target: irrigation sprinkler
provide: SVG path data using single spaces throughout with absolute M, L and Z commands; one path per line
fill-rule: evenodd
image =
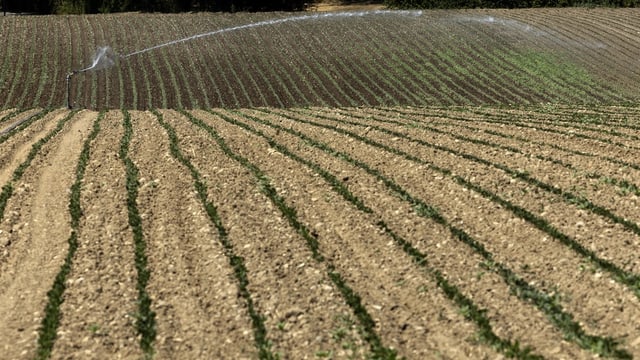
M 108 68 L 118 64 L 119 61 L 157 49 L 201 38 L 228 32 L 238 31 L 253 28 L 280 24 L 288 22 L 307 21 L 334 18 L 342 18 L 392 15 L 417 17 L 422 15 L 422 11 L 418 10 L 376 10 L 372 11 L 362 11 L 314 14 L 282 18 L 256 22 L 248 24 L 230 27 L 203 33 L 167 42 L 123 55 L 117 53 L 107 46 L 98 48 L 91 65 L 84 69 L 71 71 L 66 77 L 67 85 L 67 105 L 68 109 L 72 109 L 71 98 L 71 79 L 73 75 L 90 71 L 95 71 Z
M 87 72 L 87 71 L 103 69 L 113 66 L 117 63 L 118 59 L 122 57 L 113 51 L 110 47 L 106 46 L 107 47 L 99 47 L 94 57 L 92 64 L 88 67 L 78 70 L 74 70 L 67 74 L 66 80 L 67 90 L 67 108 L 72 110 L 71 97 L 71 82 L 72 76 L 81 73 Z
M 70 111 L 72 108 L 72 106 L 70 98 L 71 88 L 71 77 L 77 73 L 79 71 L 75 70 L 74 70 L 67 75 L 66 80 L 67 90 L 67 94 L 66 101 L 67 107 Z

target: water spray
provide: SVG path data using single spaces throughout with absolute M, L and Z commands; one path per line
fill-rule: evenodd
M 144 49 L 122 56 L 122 58 L 126 58 L 160 48 L 188 41 L 219 34 L 252 28 L 291 22 L 305 21 L 328 18 L 338 18 L 361 17 L 376 15 L 389 15 L 412 16 L 417 17 L 422 15 L 422 10 L 374 10 L 372 11 L 358 11 L 336 12 L 330 12 L 318 14 L 297 16 L 278 19 L 267 20 L 248 24 L 225 28 L 180 39 L 161 44 Z
M 68 109 L 72 109 L 72 105 L 70 101 L 71 89 L 71 80 L 72 76 L 89 71 L 95 71 L 108 68 L 117 64 L 120 59 L 124 59 L 160 48 L 188 41 L 223 33 L 264 26 L 273 25 L 289 22 L 305 21 L 318 19 L 331 18 L 338 18 L 361 17 L 376 15 L 391 15 L 410 16 L 417 17 L 422 15 L 422 11 L 418 10 L 376 10 L 370 11 L 332 12 L 318 14 L 297 16 L 263 21 L 221 29 L 167 42 L 123 55 L 118 54 L 107 46 L 98 48 L 91 65 L 83 69 L 71 71 L 66 77 L 67 85 L 67 105 Z
M 118 54 L 109 47 L 105 46 L 103 47 L 99 47 L 97 50 L 91 65 L 85 68 L 71 71 L 66 77 L 67 87 L 67 108 L 72 110 L 72 105 L 70 100 L 71 90 L 71 80 L 72 76 L 89 71 L 94 71 L 111 67 L 117 64 L 118 60 L 123 57 Z

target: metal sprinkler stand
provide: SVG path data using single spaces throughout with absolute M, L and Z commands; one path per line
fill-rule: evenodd
M 67 90 L 67 107 L 69 110 L 72 109 L 72 105 L 70 101 L 71 85 L 71 77 L 77 73 L 79 72 L 76 69 L 68 74 L 66 78 Z

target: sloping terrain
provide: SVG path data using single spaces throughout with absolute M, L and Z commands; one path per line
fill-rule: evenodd
M 69 103 L 78 108 L 124 108 L 133 109 L 170 108 L 413 105 L 526 104 L 548 103 L 617 104 L 638 100 L 637 85 L 640 80 L 640 9 L 589 9 L 568 9 L 431 11 L 372 11 L 248 14 L 191 14 L 169 15 L 127 14 L 84 16 L 0 17 L 0 33 L 5 34 L 4 50 L 0 55 L 0 108 L 57 107 L 66 105 L 66 75 L 73 70 L 84 69 L 91 65 L 97 47 L 109 46 L 122 57 L 114 67 L 77 74 L 71 78 Z
M 638 105 L 640 14 L 638 9 L 538 9 L 405 12 L 367 11 L 290 14 L 129 14 L 94 16 L 1 17 L 0 26 L 6 50 L 0 54 L 0 358 L 15 359 L 323 359 L 494 359 L 498 358 L 547 359 L 640 358 L 640 134 L 640 109 Z M 97 47 L 105 57 L 93 58 Z

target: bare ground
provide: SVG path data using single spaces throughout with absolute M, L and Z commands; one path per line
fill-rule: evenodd
M 0 315 L 3 320 L 0 347 L 5 358 L 29 358 L 33 357 L 48 290 L 64 259 L 67 249 L 66 242 L 70 232 L 68 205 L 68 191 L 74 179 L 77 158 L 94 116 L 93 113 L 85 111 L 78 114 L 67 124 L 60 136 L 44 147 L 20 180 L 14 183 L 15 191 L 4 211 L 4 217 L 0 227 L 3 253 L 0 259 Z M 64 113 L 58 112 L 41 121 L 55 124 Z M 15 155 L 20 159 L 20 151 Z
M 576 113 L 560 108 L 548 110 L 397 108 L 375 109 L 275 109 L 191 111 L 186 115 L 175 110 L 132 111 L 129 155 L 138 172 L 136 204 L 127 203 L 126 166 L 118 151 L 126 131 L 122 111 L 105 112 L 97 138 L 92 141 L 80 198 L 82 213 L 78 227 L 78 248 L 66 281 L 52 358 L 143 358 L 137 322 L 140 312 L 134 238 L 129 216 L 133 205 L 139 211 L 150 279 L 146 286 L 155 320 L 152 350 L 156 358 L 219 358 L 252 359 L 267 351 L 284 359 L 363 358 L 383 348 L 409 358 L 499 358 L 507 352 L 490 343 L 487 330 L 500 339 L 548 358 L 593 358 L 597 345 L 580 346 L 581 341 L 616 339 L 613 349 L 640 357 L 639 299 L 632 284 L 623 282 L 638 272 L 637 208 L 640 191 L 634 188 L 639 144 L 633 132 L 640 123 L 635 109 L 591 108 L 591 124 L 565 120 Z M 48 292 L 67 252 L 70 230 L 69 193 L 82 145 L 99 113 L 86 111 L 76 113 L 56 136 L 44 145 L 18 180 L 10 180 L 18 165 L 25 161 L 32 145 L 52 130 L 69 112 L 57 109 L 0 143 L 4 153 L 0 175 L 14 187 L 0 222 L 2 253 L 0 259 L 0 350 L 11 359 L 34 358 Z M 574 192 L 620 217 L 607 216 L 543 187 L 544 182 L 567 192 Z M 523 217 L 517 206 L 552 226 L 555 232 Z M 507 171 L 511 169 L 541 182 L 532 183 Z M 592 261 L 578 247 L 591 251 Z M 512 281 L 509 271 L 521 280 Z

